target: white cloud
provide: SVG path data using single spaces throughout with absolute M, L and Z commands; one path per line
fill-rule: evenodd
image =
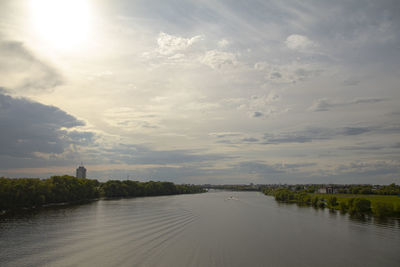
M 172 35 L 166 34 L 168 33 L 161 32 L 158 37 L 157 40 L 158 48 L 158 52 L 162 55 L 170 56 L 178 52 L 181 52 L 187 49 L 197 42 L 198 42 L 204 39 L 204 36 L 200 35 L 195 36 L 191 38 L 186 38 L 178 36 Z
M 266 95 L 255 95 L 244 101 L 237 109 L 242 110 L 247 113 L 249 117 L 256 118 L 265 118 L 283 113 L 287 111 L 286 109 L 282 109 L 282 107 L 278 107 L 279 95 L 273 92 Z
M 290 49 L 300 51 L 305 51 L 311 48 L 313 48 L 317 46 L 317 44 L 311 40 L 306 36 L 297 34 L 293 34 L 289 36 L 288 36 L 285 42 L 286 46 Z
M 222 40 L 218 41 L 218 46 L 221 48 L 227 47 L 230 43 L 229 41 L 225 39 L 220 39 Z
M 216 50 L 210 50 L 205 53 L 205 54 L 200 60 L 203 64 L 207 65 L 214 69 L 221 69 L 229 67 L 234 67 L 238 65 L 237 55 L 233 53 L 220 51 Z

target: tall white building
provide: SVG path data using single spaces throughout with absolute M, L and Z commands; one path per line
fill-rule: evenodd
M 79 166 L 76 170 L 76 177 L 79 178 L 86 178 L 86 171 L 87 171 L 85 167 L 83 165 Z

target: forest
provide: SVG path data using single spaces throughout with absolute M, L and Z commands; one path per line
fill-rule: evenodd
M 127 180 L 123 181 L 117 180 L 112 180 L 102 183 L 96 180 L 76 178 L 71 176 L 63 175 L 65 176 L 53 176 L 47 179 L 31 178 L 8 178 L 0 177 L 0 211 L 39 207 L 46 205 L 60 203 L 74 203 L 101 198 L 151 196 L 181 194 L 198 193 L 205 192 L 201 187 L 193 185 L 177 185 L 171 182 L 156 182 L 152 181 L 146 182 L 142 182 Z

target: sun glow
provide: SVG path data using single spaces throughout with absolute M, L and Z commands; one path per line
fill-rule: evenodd
M 31 6 L 33 25 L 35 32 L 47 43 L 55 48 L 70 49 L 83 45 L 89 38 L 91 23 L 91 11 L 90 6 L 87 0 L 31 0 Z

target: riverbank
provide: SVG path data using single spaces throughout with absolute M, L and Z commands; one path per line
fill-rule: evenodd
M 288 203 L 296 203 L 302 205 L 306 205 L 321 208 L 328 208 L 334 210 L 338 210 L 344 213 L 348 213 L 359 216 L 370 215 L 382 218 L 392 217 L 396 218 L 400 218 L 400 196 L 382 195 L 336 194 L 328 194 L 308 193 L 301 191 L 295 191 L 295 192 L 285 189 L 276 189 L 274 190 L 267 190 L 263 191 L 265 194 L 274 196 L 276 201 Z
M 20 211 L 48 206 L 76 204 L 82 202 L 93 201 L 100 198 L 121 198 L 151 196 L 155 196 L 200 193 L 205 191 L 200 186 L 192 185 L 177 185 L 171 182 L 158 182 L 152 181 L 146 182 L 142 182 L 127 180 L 123 181 L 117 180 L 110 180 L 103 183 L 96 180 L 76 178 L 71 176 L 63 175 L 65 176 L 54 176 L 44 180 L 33 178 L 20 178 L 16 179 L 4 178 L 0 178 L 0 215 L 4 215 L 7 212 L 16 210 Z

